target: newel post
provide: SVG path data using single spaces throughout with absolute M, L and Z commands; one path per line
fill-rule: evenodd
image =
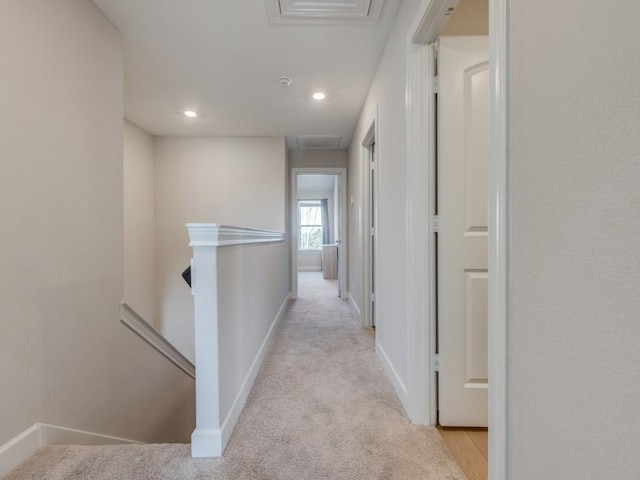
M 223 448 L 220 413 L 220 371 L 219 358 L 217 253 L 220 226 L 215 224 L 187 224 L 193 255 L 191 262 L 191 274 L 192 294 L 194 298 L 195 361 L 196 367 L 196 427 L 192 435 L 192 457 L 222 457 Z

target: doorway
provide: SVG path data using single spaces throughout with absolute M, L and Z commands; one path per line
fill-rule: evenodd
M 364 202 L 363 214 L 364 218 L 362 237 L 363 250 L 362 255 L 363 269 L 363 283 L 365 297 L 363 303 L 364 307 L 361 313 L 361 321 L 364 326 L 374 328 L 376 327 L 376 274 L 377 264 L 376 260 L 377 240 L 377 178 L 378 160 L 376 140 L 377 134 L 377 106 L 368 129 L 361 142 L 362 151 L 362 170 L 369 173 L 362 175 L 363 182 L 362 187 Z
M 436 236 L 437 262 L 436 268 L 437 310 L 436 324 L 439 370 L 437 375 L 438 403 L 438 422 L 443 438 L 467 475 L 473 478 L 487 479 L 488 475 L 488 360 L 488 210 L 487 188 L 489 147 L 488 142 L 489 99 L 488 62 L 488 42 L 486 36 L 442 36 L 433 46 L 438 80 L 433 93 L 436 98 L 436 185 L 438 226 Z
M 431 47 L 443 31 L 453 12 L 466 2 L 458 0 L 432 0 L 420 8 L 411 29 L 412 35 L 407 42 L 408 68 L 408 144 L 407 183 L 408 221 L 413 232 L 407 250 L 408 256 L 413 257 L 415 267 L 410 269 L 407 299 L 410 318 L 408 412 L 413 422 L 436 425 L 438 416 L 437 372 L 439 368 L 437 319 L 436 232 L 446 219 L 437 216 L 435 106 L 432 91 L 439 86 L 433 79 L 436 67 L 435 51 Z M 487 195 L 488 199 L 487 269 L 490 274 L 486 282 L 487 323 L 489 396 L 488 406 L 489 416 L 489 479 L 506 479 L 508 433 L 507 426 L 507 323 L 508 289 L 507 275 L 509 263 L 508 250 L 508 169 L 507 129 L 508 81 L 508 9 L 506 0 L 489 0 L 485 5 L 485 21 L 490 16 L 488 79 L 490 93 L 488 102 L 489 118 L 489 146 Z
M 299 275 L 304 275 L 326 283 L 332 288 L 336 296 L 343 298 L 346 294 L 344 283 L 346 276 L 345 268 L 346 220 L 344 213 L 346 209 L 346 168 L 293 168 L 291 175 L 291 232 L 292 298 L 297 298 L 302 293 L 300 287 L 308 283 L 300 281 Z
M 451 427 L 488 427 L 488 383 L 487 291 L 488 279 L 488 205 L 487 190 L 489 149 L 488 142 L 488 101 L 489 97 L 488 64 L 488 42 L 486 36 L 456 36 L 441 36 L 432 47 L 435 51 L 438 85 L 433 93 L 436 98 L 436 180 L 438 227 L 436 234 L 437 256 L 436 278 L 437 286 L 437 322 L 438 354 L 441 367 L 438 373 L 438 420 L 440 425 Z

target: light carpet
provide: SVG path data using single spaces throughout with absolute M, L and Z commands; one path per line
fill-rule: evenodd
M 435 429 L 410 424 L 375 354 L 373 331 L 362 328 L 350 305 L 337 297 L 336 282 L 323 281 L 320 273 L 306 272 L 299 275 L 299 298 L 291 304 L 270 353 L 264 363 L 222 459 L 191 459 L 189 444 L 126 445 L 94 447 L 74 446 L 50 446 L 43 449 L 7 476 L 5 480 L 119 479 L 146 480 L 173 479 L 319 480 L 402 479 L 464 480 L 464 476 Z

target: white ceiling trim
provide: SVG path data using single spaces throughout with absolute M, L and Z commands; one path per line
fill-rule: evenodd
M 271 24 L 378 24 L 384 0 L 334 0 L 330 2 L 309 0 L 264 0 Z

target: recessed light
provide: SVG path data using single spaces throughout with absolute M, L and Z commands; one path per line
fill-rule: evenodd
M 325 94 L 321 92 L 317 92 L 313 94 L 313 98 L 316 100 L 323 100 L 325 98 Z
M 189 110 L 187 111 L 185 111 L 184 114 L 188 117 L 193 118 L 197 116 L 197 113 L 193 111 Z

